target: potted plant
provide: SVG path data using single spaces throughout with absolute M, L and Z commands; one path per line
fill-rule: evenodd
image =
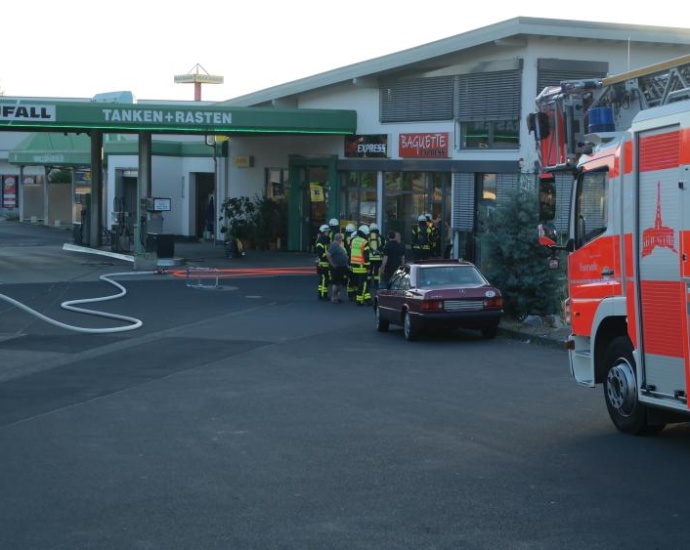
M 261 250 L 277 250 L 277 242 L 285 240 L 287 231 L 286 214 L 286 205 L 285 201 L 277 201 L 271 198 L 255 196 L 255 208 L 256 212 L 255 221 L 254 243 L 257 248 Z
M 247 195 L 238 197 L 226 198 L 221 205 L 221 210 L 223 214 L 220 220 L 224 222 L 225 241 L 231 238 L 239 239 L 243 242 L 245 249 L 250 247 L 252 238 L 254 234 L 255 225 L 256 207 L 253 201 Z

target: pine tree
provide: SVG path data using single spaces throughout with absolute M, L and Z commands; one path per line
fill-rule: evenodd
M 482 270 L 493 285 L 497 286 L 503 293 L 506 314 L 520 320 L 529 315 L 549 315 L 558 313 L 564 286 L 562 269 L 554 270 L 549 268 L 548 261 L 550 251 L 538 243 L 537 228 L 539 222 L 538 209 L 538 199 L 536 191 L 523 188 L 516 192 L 510 193 L 493 212 L 482 220 L 485 230 L 482 239 Z

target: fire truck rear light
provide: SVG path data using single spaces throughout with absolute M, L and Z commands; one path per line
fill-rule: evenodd
M 574 350 L 575 348 L 575 342 L 572 340 L 566 340 L 565 342 L 565 346 L 566 350 Z

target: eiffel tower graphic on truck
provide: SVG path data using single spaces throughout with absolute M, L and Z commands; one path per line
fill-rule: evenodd
M 665 247 L 677 254 L 678 253 L 674 246 L 675 242 L 674 232 L 672 228 L 663 226 L 660 196 L 660 181 L 657 184 L 657 200 L 656 213 L 654 227 L 648 228 L 643 231 L 642 241 L 643 245 L 642 253 L 642 257 L 648 256 L 657 247 Z

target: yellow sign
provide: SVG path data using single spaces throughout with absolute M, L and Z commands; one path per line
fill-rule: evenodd
M 234 163 L 235 167 L 242 168 L 248 168 L 253 167 L 254 163 L 254 157 L 250 155 L 246 156 L 238 156 L 234 157 Z
M 311 202 L 324 202 L 325 200 L 323 186 L 318 183 L 310 183 L 311 198 Z

